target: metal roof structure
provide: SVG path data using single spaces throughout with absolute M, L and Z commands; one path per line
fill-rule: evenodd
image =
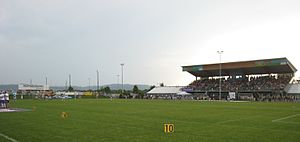
M 221 71 L 221 75 L 224 76 L 232 76 L 245 75 L 266 74 L 278 74 L 295 73 L 297 70 L 288 59 L 284 57 L 284 58 L 263 59 L 261 60 L 242 61 L 236 62 L 221 63 Z M 219 62 L 215 64 L 191 65 L 192 66 L 182 66 L 183 70 L 188 72 L 193 75 L 197 77 L 212 77 L 219 76 L 220 64 Z

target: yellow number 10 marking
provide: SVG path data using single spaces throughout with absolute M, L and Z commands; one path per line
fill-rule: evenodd
M 166 133 L 170 133 L 174 132 L 174 124 L 164 124 L 164 132 Z

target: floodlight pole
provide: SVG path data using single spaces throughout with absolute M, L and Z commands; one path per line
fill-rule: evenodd
M 69 74 L 69 87 L 71 87 L 71 74 Z
M 89 84 L 89 92 L 91 90 L 90 85 L 90 80 L 92 79 L 88 78 Z
M 221 63 L 221 56 L 224 51 L 217 51 L 217 52 L 219 55 L 220 62 L 219 63 L 219 100 L 221 100 L 221 92 L 222 94 L 221 85 L 221 81 L 222 83 L 221 78 L 221 72 L 222 68 Z
M 117 84 L 119 84 L 119 77 L 120 75 L 119 74 L 115 76 L 117 76 Z
M 66 91 L 68 90 L 68 81 L 67 79 L 65 83 Z
M 46 78 L 46 83 L 45 81 L 46 84 L 43 88 L 43 95 L 42 96 L 44 100 L 45 92 L 45 86 L 46 88 L 48 84 L 48 80 L 46 76 L 45 80 Z
M 99 91 L 99 83 L 100 85 L 99 80 L 99 70 L 96 71 L 97 75 L 97 91 Z
M 121 72 L 122 86 L 122 94 L 124 91 L 124 84 L 123 75 L 123 71 L 124 63 L 119 64 L 121 65 Z

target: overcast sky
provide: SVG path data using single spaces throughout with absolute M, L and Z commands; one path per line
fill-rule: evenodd
M 91 78 L 91 84 L 96 84 L 96 70 L 100 69 L 100 84 L 118 83 L 117 75 L 122 73 L 120 63 L 125 63 L 124 70 L 124 83 L 156 85 L 161 82 L 167 85 L 186 85 L 193 81 L 194 77 L 186 72 L 182 72 L 181 66 L 198 64 L 219 63 L 219 56 L 216 50 L 224 50 L 222 57 L 222 62 L 285 57 L 293 63 L 296 68 L 300 70 L 300 57 L 299 53 L 300 43 L 300 0 L 292 0 L 201 0 L 46 0 L 0 0 L 0 84 L 27 83 L 32 79 L 34 84 L 44 84 L 46 75 L 50 85 L 63 85 L 71 73 L 73 85 L 88 86 L 88 78 Z

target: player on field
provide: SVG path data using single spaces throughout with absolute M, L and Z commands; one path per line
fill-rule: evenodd
M 5 91 L 4 93 L 4 97 L 5 103 L 4 101 L 5 105 L 5 108 L 9 108 L 9 93 Z
M 1 90 L 0 93 L 0 108 L 4 108 L 4 94 Z

